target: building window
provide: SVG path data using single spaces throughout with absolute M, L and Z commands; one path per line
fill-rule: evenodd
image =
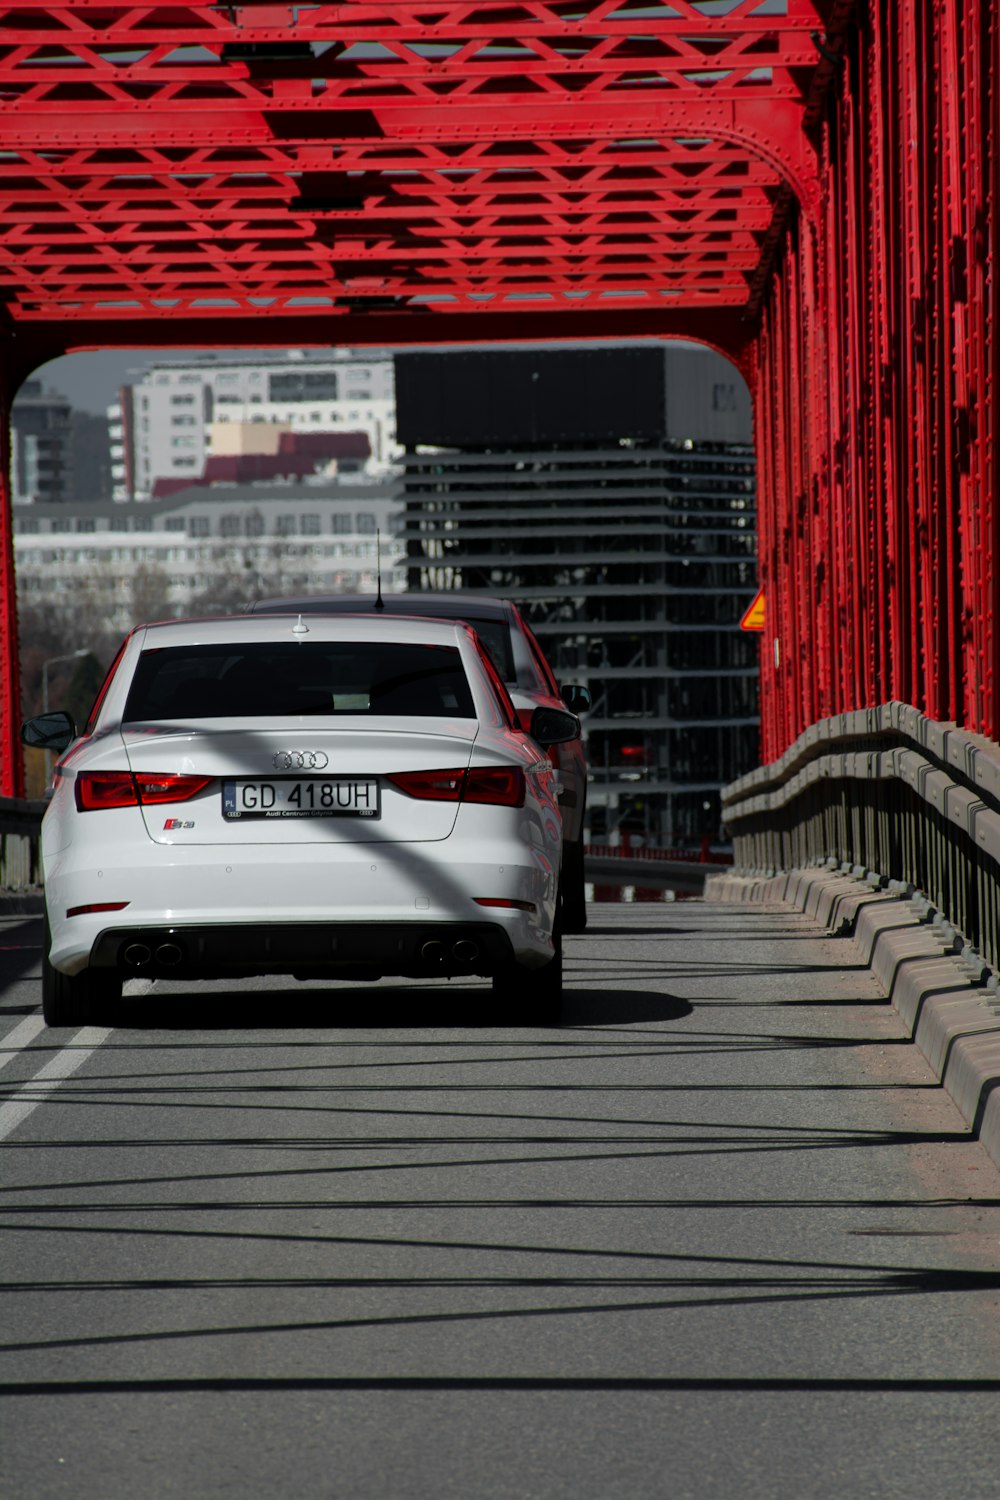
M 335 534 L 347 534 L 351 532 L 353 528 L 350 515 L 346 514 L 335 514 L 332 519 L 332 529 Z
M 174 516 L 166 518 L 165 525 L 165 530 L 171 532 L 186 531 L 186 523 L 184 518 L 179 516 Z
M 315 536 L 320 534 L 320 516 L 315 513 L 301 515 L 301 523 L 300 527 L 302 535 Z
M 358 513 L 356 530 L 359 534 L 366 535 L 373 535 L 377 531 L 375 514 L 369 513 Z
M 235 513 L 231 513 L 222 516 L 220 524 L 220 531 L 222 536 L 230 537 L 239 535 L 241 530 L 241 516 Z
M 292 372 L 272 373 L 269 377 L 269 397 L 271 401 L 337 400 L 337 374 L 333 371 L 298 370 Z
M 279 536 L 292 536 L 296 534 L 296 516 L 285 515 L 277 518 L 275 526 L 275 533 Z
M 210 535 L 210 522 L 208 516 L 195 516 L 190 519 L 188 528 L 189 534 L 194 537 L 201 537 Z

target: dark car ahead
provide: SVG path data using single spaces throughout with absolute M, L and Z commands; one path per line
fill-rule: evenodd
M 516 707 L 523 728 L 528 728 L 533 711 L 540 706 L 565 708 L 579 714 L 591 706 L 587 689 L 573 684 L 558 685 L 539 643 L 515 605 L 507 599 L 457 591 L 381 595 L 322 595 L 260 599 L 248 605 L 248 612 L 285 613 L 362 614 L 375 611 L 421 618 L 459 619 L 473 626 L 492 657 Z M 587 763 L 581 739 L 553 747 L 550 754 L 560 774 L 563 831 L 562 929 L 567 932 L 582 932 L 587 924 L 584 885 L 583 830 L 587 783 Z

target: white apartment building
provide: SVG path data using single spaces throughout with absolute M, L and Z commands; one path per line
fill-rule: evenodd
M 168 615 L 183 615 L 208 596 L 229 609 L 252 597 L 289 593 L 358 592 L 376 594 L 380 559 L 382 591 L 395 593 L 405 588 L 405 550 L 395 537 L 402 513 L 394 484 L 313 484 L 272 488 L 264 486 L 222 486 L 188 491 L 161 502 L 37 505 L 14 510 L 14 544 L 18 595 L 27 604 L 65 608 L 85 600 L 101 610 L 110 626 L 123 632 L 135 623 L 136 580 L 141 576 L 165 589 Z
M 198 482 L 212 453 L 212 431 L 224 423 L 279 423 L 294 431 L 365 432 L 372 452 L 365 469 L 373 477 L 388 475 L 402 452 L 395 438 L 394 367 L 390 353 L 340 349 L 320 354 L 293 349 L 265 357 L 200 355 L 185 363 L 162 361 L 147 367 L 123 389 L 121 402 L 108 410 L 114 499 L 150 500 L 158 480 Z

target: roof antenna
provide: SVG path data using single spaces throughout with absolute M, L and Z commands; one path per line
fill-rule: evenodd
M 377 595 L 374 606 L 375 610 L 384 610 L 385 606 L 382 595 L 381 582 L 381 560 L 380 537 L 380 528 L 377 528 L 376 533 L 377 557 Z

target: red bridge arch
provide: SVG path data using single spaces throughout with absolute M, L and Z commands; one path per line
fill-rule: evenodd
M 54 355 L 86 347 L 372 345 L 579 337 L 689 337 L 714 345 L 737 363 L 751 382 L 760 465 L 761 575 L 769 603 L 761 669 L 764 754 L 773 757 L 816 717 L 896 697 L 996 738 L 997 278 L 1000 22 L 988 0 L 925 0 L 904 8 L 885 0 L 463 0 L 161 6 L 23 1 L 0 9 L 0 324 L 3 414 L 24 375 Z M 8 494 L 3 494 L 0 552 L 0 790 L 19 791 L 16 627 Z

